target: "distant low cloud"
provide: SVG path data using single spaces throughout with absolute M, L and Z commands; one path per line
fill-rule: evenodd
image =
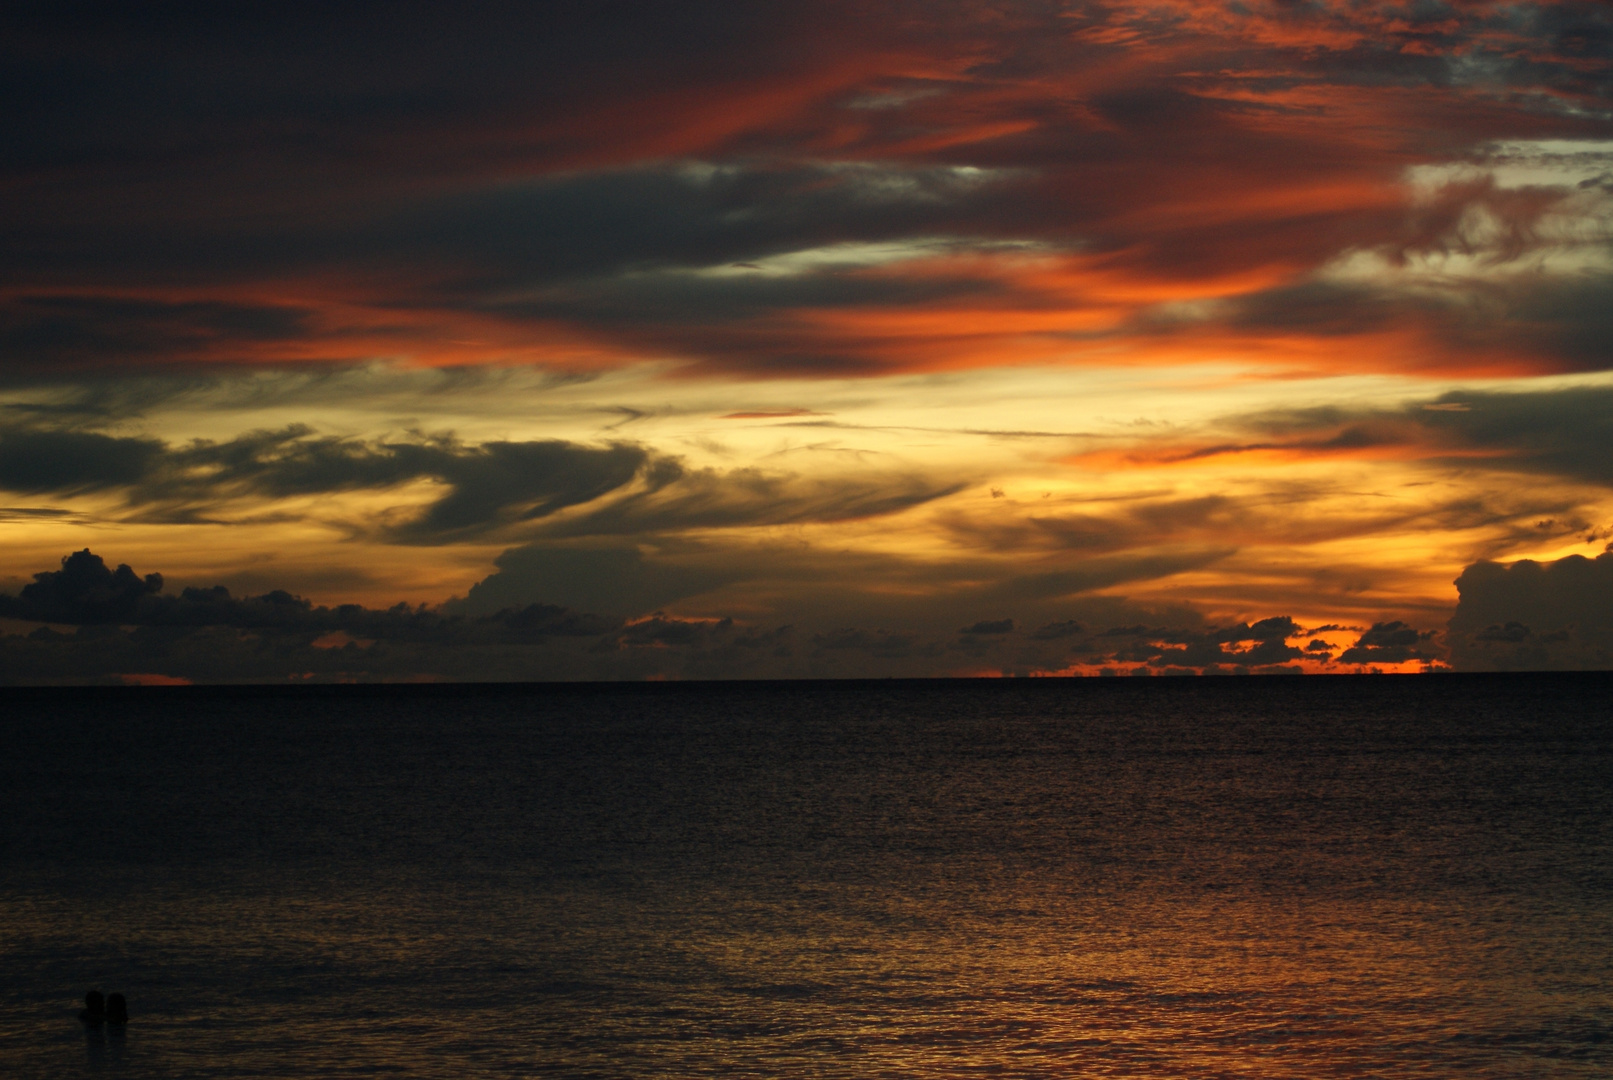
M 1091 636 L 1084 644 L 1088 665 L 1142 666 L 1133 673 L 1157 671 L 1206 673 L 1265 672 L 1292 670 L 1295 661 L 1324 665 L 1319 670 L 1351 671 L 1378 665 L 1398 668 L 1412 660 L 1432 667 L 1444 658 L 1431 630 L 1419 630 L 1399 621 L 1376 624 L 1360 634 L 1354 644 L 1334 659 L 1331 644 L 1311 638 L 1302 649 L 1289 643 L 1289 639 L 1309 636 L 1311 632 L 1286 615 L 1221 628 L 1181 629 L 1137 625 L 1113 627 Z
M 1373 625 L 1359 637 L 1355 644 L 1339 655 L 1338 662 L 1349 664 L 1400 664 L 1410 660 L 1430 661 L 1439 658 L 1440 653 L 1431 643 L 1433 631 L 1420 631 L 1400 621 L 1391 621 Z
M 45 624 L 25 635 L 0 635 L 0 682 L 80 681 L 136 675 L 206 682 L 279 681 L 313 678 L 392 680 L 425 676 L 473 680 L 937 676 L 988 673 L 1230 674 L 1359 669 L 1435 658 L 1431 634 L 1397 622 L 1374 625 L 1336 662 L 1328 649 L 1288 644 L 1306 632 L 1286 615 L 1220 627 L 1194 624 L 1188 611 L 1176 625 L 1121 624 L 1094 631 L 1074 619 L 1045 624 L 1032 634 L 1018 634 L 1014 618 L 981 620 L 961 628 L 822 622 L 806 627 L 719 615 L 672 614 L 649 605 L 714 587 L 728 576 L 648 559 L 634 549 L 546 549 L 535 545 L 506 552 L 497 569 L 466 598 L 443 605 L 319 606 L 284 589 L 238 597 L 222 586 L 190 587 L 168 594 L 162 574 L 141 575 L 125 564 L 113 568 L 89 549 L 73 553 L 12 595 L 0 595 L 0 618 Z M 1483 646 L 1533 644 L 1533 631 L 1510 622 L 1474 635 Z M 1102 598 L 1088 602 L 1093 611 L 1127 612 L 1124 602 Z
M 445 609 L 479 615 L 536 602 L 555 603 L 592 611 L 605 611 L 631 616 L 649 612 L 676 600 L 710 590 L 740 578 L 737 571 L 687 566 L 646 558 L 634 547 L 573 548 L 544 544 L 534 544 L 507 550 L 494 561 L 498 570 L 473 586 L 464 599 L 450 602 Z
M 843 628 L 814 636 L 811 643 L 820 651 L 844 650 L 867 653 L 886 659 L 907 658 L 918 643 L 918 635 L 897 633 L 882 629 L 868 630 L 856 628 Z
M 1216 632 L 1214 636 L 1216 640 L 1230 643 L 1250 641 L 1262 643 L 1281 642 L 1304 633 L 1291 617 L 1283 616 L 1261 620 L 1252 625 L 1241 623 Z

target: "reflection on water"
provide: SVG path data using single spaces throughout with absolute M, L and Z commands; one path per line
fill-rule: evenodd
M 1613 957 L 1613 680 L 1595 677 L 897 684 L 409 691 L 9 694 L 0 777 L 0 1071 L 7 1076 L 327 1076 L 361 1072 L 421 1076 L 692 1076 L 1601 1077 L 1613 1073 L 1613 1001 L 1603 986 Z M 77 1023 L 78 1002 L 91 984 L 124 990 L 134 1017 L 123 1036 Z

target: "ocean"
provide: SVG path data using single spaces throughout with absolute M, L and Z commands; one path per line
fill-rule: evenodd
M 0 728 L 0 1077 L 260 1077 L 1609 1077 L 1613 1061 L 1613 676 L 1533 675 L 709 684 L 4 690 Z M 85 1027 L 76 1017 L 89 988 L 127 995 L 127 1028 Z

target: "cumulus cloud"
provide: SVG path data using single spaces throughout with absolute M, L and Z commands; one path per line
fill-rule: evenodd
M 1545 563 L 1525 559 L 1509 564 L 1481 561 L 1466 567 L 1456 582 L 1460 600 L 1447 628 L 1453 666 L 1460 670 L 1604 670 L 1613 668 L 1613 552 L 1590 559 L 1576 555 Z
M 108 569 L 102 557 L 86 549 L 63 556 L 60 569 L 40 572 L 14 596 L 0 594 L 0 618 L 92 627 L 116 624 L 155 628 L 223 627 L 255 631 L 276 631 L 315 636 L 340 631 L 353 637 L 449 644 L 475 637 L 526 640 L 607 633 L 619 626 L 622 620 L 573 611 L 549 603 L 509 606 L 476 620 L 460 619 L 426 607 L 401 604 L 380 611 L 351 603 L 325 608 L 280 588 L 255 596 L 234 596 L 225 586 L 187 587 L 176 594 L 165 594 L 163 574 L 137 575 L 127 563 Z
M 115 571 L 107 568 L 101 558 L 85 549 L 62 558 L 61 570 L 37 572 L 32 583 L 23 587 L 18 597 L 0 596 L 0 615 L 50 622 L 91 623 L 120 622 L 134 617 L 148 596 L 162 592 L 163 580 L 161 574 L 151 574 L 142 579 L 126 564 L 120 564 Z
M 186 587 L 178 595 L 164 594 L 161 574 L 138 575 L 126 564 L 110 570 L 101 557 L 85 549 L 63 558 L 61 569 L 41 572 L 15 596 L 0 595 L 0 617 L 44 624 L 27 634 L 0 635 L 0 682 L 79 682 L 150 676 L 195 681 L 397 680 L 424 677 L 478 680 L 683 677 L 807 674 L 791 666 L 790 627 L 739 626 L 731 619 L 692 619 L 660 614 L 630 621 L 548 603 L 513 605 L 489 612 L 399 604 L 383 610 L 355 605 L 319 606 L 283 590 L 236 598 L 224 586 Z M 67 632 L 51 628 L 64 624 L 78 628 Z

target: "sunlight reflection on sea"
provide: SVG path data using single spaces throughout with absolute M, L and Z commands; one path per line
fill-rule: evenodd
M 0 1072 L 7 1076 L 706 1076 L 1589 1077 L 1613 1073 L 1613 1003 L 1604 986 L 1613 952 L 1613 681 L 1599 677 L 1451 678 L 525 688 L 460 690 L 9 692 L 0 835 Z M 124 1033 L 80 1026 L 77 999 L 91 986 L 128 993 L 134 1018 Z

